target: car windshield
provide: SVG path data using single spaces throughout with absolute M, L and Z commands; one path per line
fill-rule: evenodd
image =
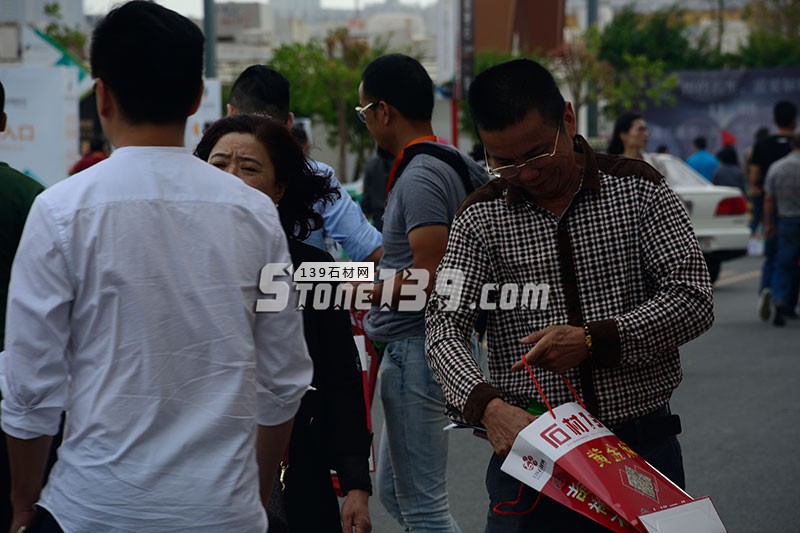
M 667 154 L 648 154 L 651 164 L 665 176 L 670 187 L 683 187 L 688 186 L 695 187 L 699 186 L 704 187 L 712 186 L 709 182 L 693 169 L 680 159 L 674 156 Z

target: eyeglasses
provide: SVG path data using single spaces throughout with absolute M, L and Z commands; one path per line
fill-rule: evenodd
M 559 126 L 556 135 L 553 149 L 550 153 L 546 153 L 535 156 L 518 165 L 514 164 L 493 168 L 489 167 L 489 160 L 487 152 L 484 147 L 484 156 L 486 165 L 486 169 L 489 174 L 495 178 L 500 178 L 509 179 L 518 176 L 523 168 L 527 166 L 538 169 L 543 168 L 555 154 L 557 150 L 559 135 L 561 127 Z M 535 163 L 537 161 L 540 163 Z
M 365 106 L 355 106 L 355 112 L 360 121 L 365 124 L 366 122 L 366 111 L 372 106 L 378 103 L 380 101 L 371 102 Z

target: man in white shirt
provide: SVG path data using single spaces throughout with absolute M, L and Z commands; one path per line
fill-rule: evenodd
M 278 291 L 269 284 L 288 281 L 279 277 L 259 283 L 260 270 L 268 263 L 291 263 L 275 207 L 242 181 L 200 161 L 182 147 L 185 121 L 198 107 L 202 91 L 202 34 L 191 21 L 152 2 L 133 1 L 111 11 L 93 30 L 91 64 L 96 83 L 97 107 L 106 135 L 117 150 L 108 159 L 48 189 L 34 201 L 13 266 L 8 305 L 5 351 L 0 357 L 3 430 L 8 434 L 12 472 L 13 532 L 23 525 L 50 531 L 218 532 L 227 531 L 263 532 L 268 528 L 264 506 L 299 403 L 311 380 L 312 366 L 303 341 L 301 316 L 291 302 L 285 311 L 255 313 L 259 290 Z M 40 483 L 47 450 L 63 410 L 68 417 L 57 462 L 43 490 Z

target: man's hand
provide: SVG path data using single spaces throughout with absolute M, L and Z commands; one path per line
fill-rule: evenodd
M 262 504 L 265 510 L 269 508 L 269 500 L 273 490 L 273 483 L 278 471 L 279 465 L 288 444 L 292 429 L 294 417 L 285 422 L 274 426 L 257 425 L 256 458 L 258 466 L 260 493 Z
M 363 490 L 353 489 L 348 492 L 341 510 L 342 522 L 342 533 L 370 533 L 372 529 L 368 506 L 369 493 Z
M 535 332 L 520 340 L 524 344 L 534 344 L 533 348 L 524 355 L 528 363 L 549 371 L 562 375 L 570 369 L 578 366 L 588 355 L 584 332 L 580 327 L 564 325 L 552 325 Z M 515 372 L 524 369 L 524 363 L 520 360 L 512 366 L 511 371 Z
M 764 199 L 763 212 L 763 216 L 764 236 L 768 239 L 775 238 L 777 233 L 776 224 L 776 218 L 777 212 L 775 194 L 767 193 Z
M 53 440 L 51 436 L 44 435 L 33 439 L 21 439 L 6 435 L 11 476 L 11 501 L 13 509 L 13 515 L 11 532 L 16 533 L 21 526 L 31 526 L 35 513 L 35 504 L 39 499 L 50 448 Z
M 494 398 L 487 404 L 481 421 L 487 430 L 487 436 L 496 454 L 501 457 L 505 457 L 510 451 L 518 433 L 537 418 L 523 410 L 509 404 L 499 398 Z
M 10 533 L 16 533 L 22 526 L 28 527 L 32 524 L 35 514 L 35 509 L 33 505 L 19 506 L 14 504 L 13 518 L 11 524 Z

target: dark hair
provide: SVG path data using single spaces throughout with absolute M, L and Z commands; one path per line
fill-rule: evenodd
M 795 123 L 797 116 L 797 108 L 795 104 L 789 101 L 781 101 L 776 103 L 773 110 L 774 122 L 780 128 L 791 128 Z
M 5 92 L 4 87 L 2 83 L 2 81 L 0 81 L 0 114 L 1 116 L 4 111 L 5 97 Z
M 93 77 L 102 79 L 105 85 L 111 89 L 125 118 L 132 123 L 179 123 L 185 121 L 203 86 L 203 34 L 197 26 L 184 16 L 151 2 L 140 0 L 133 0 L 112 10 L 94 27 L 91 44 L 91 69 Z
M 621 134 L 629 131 L 636 120 L 643 119 L 642 115 L 636 113 L 628 112 L 619 116 L 615 122 L 612 134 L 607 150 L 608 154 L 620 155 L 624 153 L 624 144 L 621 138 Z
M 247 67 L 234 82 L 230 93 L 229 102 L 239 113 L 260 114 L 269 115 L 272 119 L 284 123 L 288 121 L 290 109 L 290 84 L 289 80 L 273 68 L 258 64 Z
M 761 127 L 755 132 L 754 136 L 754 140 L 756 143 L 768 137 L 769 137 L 769 128 L 765 127 Z
M 432 80 L 427 72 L 420 62 L 413 58 L 402 54 L 387 54 L 379 57 L 372 61 L 364 70 L 361 77 L 363 96 L 370 101 L 383 101 L 393 106 L 406 118 L 413 121 L 430 121 L 432 116 L 434 103 L 434 89 Z
M 738 155 L 736 149 L 730 145 L 725 145 L 716 155 L 717 159 L 723 164 L 739 166 Z
M 105 149 L 106 145 L 105 141 L 102 137 L 94 136 L 89 141 L 89 148 L 91 152 L 102 151 Z
M 470 85 L 468 97 L 469 109 L 472 121 L 480 137 L 480 130 L 497 131 L 522 121 L 531 109 L 538 111 L 544 122 L 560 128 L 565 110 L 565 101 L 551 73 L 539 63 L 528 59 L 517 59 L 491 67 L 478 75 Z
M 284 126 L 265 117 L 251 114 L 238 114 L 217 120 L 205 132 L 193 154 L 207 162 L 213 148 L 223 136 L 232 133 L 244 133 L 253 135 L 265 148 L 275 169 L 275 175 L 278 183 L 285 185 L 285 192 L 279 203 L 278 210 L 282 226 L 287 237 L 303 241 L 314 231 L 322 227 L 323 221 L 321 214 L 315 209 L 320 201 L 330 203 L 340 195 L 339 191 L 331 185 L 331 176 L 327 173 L 315 170 L 305 156 L 302 149 L 290 132 Z
M 301 146 L 301 147 L 305 147 L 309 142 L 309 138 L 307 133 L 305 129 L 301 124 L 296 123 L 291 127 L 290 132 Z
M 473 160 L 477 162 L 481 162 L 485 160 L 485 150 L 484 145 L 480 142 L 474 142 L 469 155 Z
M 657 146 L 656 152 L 660 154 L 664 154 L 669 153 L 669 149 L 667 145 L 663 144 L 661 144 Z
M 704 150 L 707 146 L 707 142 L 704 136 L 698 136 L 692 141 L 694 146 L 700 150 Z

